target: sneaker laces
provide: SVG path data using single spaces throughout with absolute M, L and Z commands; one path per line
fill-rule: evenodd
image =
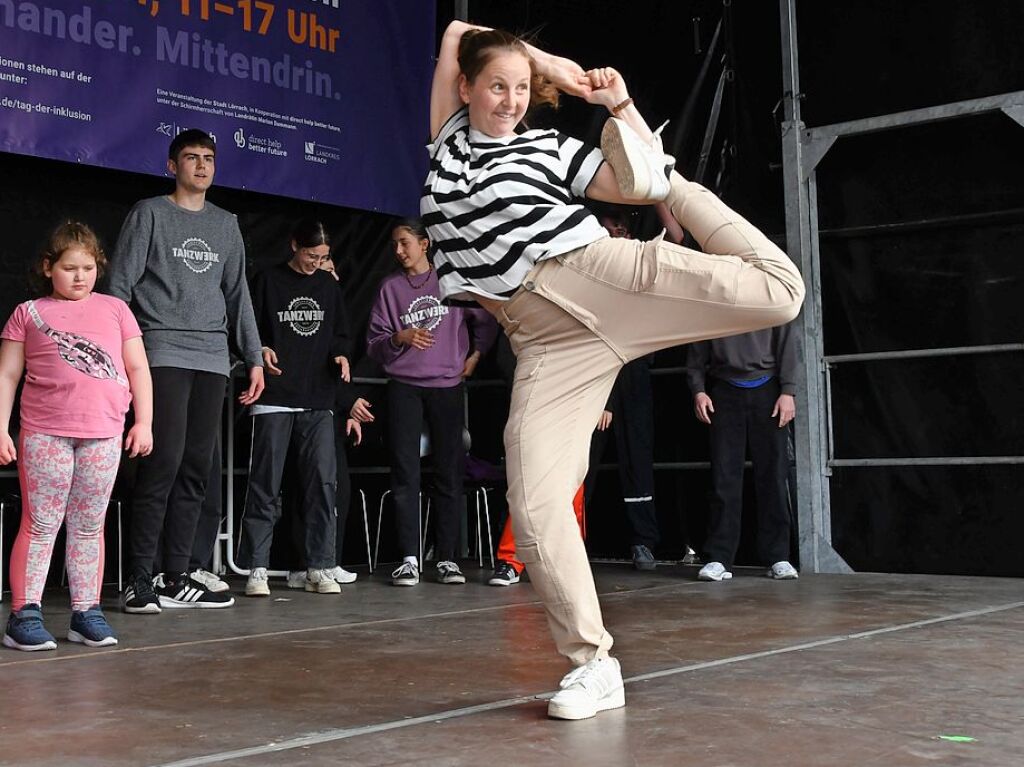
M 590 681 L 593 674 L 596 673 L 596 667 L 592 661 L 574 669 L 564 676 L 560 683 L 560 689 L 566 689 L 578 683 L 585 688 L 587 687 L 586 681 Z
M 405 575 L 417 575 L 417 568 L 409 562 L 403 562 L 397 569 L 392 572 L 392 577 L 395 578 Z
M 249 580 L 256 581 L 267 581 L 268 579 L 267 568 L 257 567 L 252 570 L 249 576 Z
M 442 561 L 437 564 L 437 569 L 443 574 L 457 573 L 461 575 L 461 570 L 457 564 L 451 561 Z

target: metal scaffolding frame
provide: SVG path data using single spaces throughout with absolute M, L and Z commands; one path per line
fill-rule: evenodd
M 825 356 L 823 348 L 822 307 L 816 168 L 839 137 L 860 135 L 1000 111 L 1024 127 L 1024 91 L 877 116 L 807 129 L 801 118 L 799 68 L 795 0 L 780 0 L 780 11 L 784 89 L 783 100 L 782 147 L 788 252 L 799 265 L 807 287 L 807 300 L 797 324 L 805 353 L 800 375 L 795 434 L 797 462 L 800 563 L 803 569 L 815 572 L 853 572 L 832 546 L 829 478 L 833 467 L 854 467 L 1024 464 L 1024 456 L 969 456 L 842 459 L 835 457 L 832 433 L 831 368 L 840 364 L 912 358 L 961 356 L 966 354 L 1024 352 L 1024 343 Z M 942 221 L 913 223 L 917 225 L 937 225 Z

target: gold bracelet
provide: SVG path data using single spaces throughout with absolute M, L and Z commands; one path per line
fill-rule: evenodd
M 617 116 L 619 112 L 627 108 L 633 103 L 633 99 L 631 97 L 627 97 L 627 98 L 617 105 L 610 110 L 613 116 Z

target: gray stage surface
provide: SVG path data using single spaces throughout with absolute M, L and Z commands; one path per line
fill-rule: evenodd
M 0 650 L 0 765 L 45 765 L 247 765 L 681 765 L 755 767 L 841 765 L 971 765 L 1018 767 L 1024 763 L 1024 593 L 1020 580 L 871 574 L 806 576 L 795 582 L 771 582 L 757 570 L 738 570 L 732 582 L 697 584 L 693 567 L 668 566 L 641 575 L 625 565 L 599 564 L 595 568 L 605 614 L 626 679 L 627 707 L 579 723 L 547 720 L 545 701 L 568 668 L 555 653 L 529 583 L 505 589 L 486 586 L 486 574 L 469 564 L 465 588 L 426 582 L 411 590 L 390 587 L 384 571 L 346 587 L 340 597 L 289 591 L 279 582 L 269 600 L 238 598 L 234 609 L 165 611 L 159 616 L 125 616 L 108 603 L 107 614 L 122 636 L 118 648 L 90 651 L 60 640 L 57 652 L 34 654 Z M 45 604 L 48 628 L 62 638 L 67 621 L 66 593 L 51 593 Z

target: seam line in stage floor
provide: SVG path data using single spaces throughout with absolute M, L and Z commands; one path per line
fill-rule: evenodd
M 529 601 L 407 616 L 358 621 L 275 631 L 151 645 L 140 647 L 129 647 L 80 653 L 73 655 L 36 658 L 0 662 L 0 669 L 29 664 L 64 662 L 103 658 L 108 656 L 220 643 L 296 635 L 306 633 L 351 628 L 356 628 L 427 619 L 444 618 L 498 611 L 520 607 L 536 607 L 542 605 L 538 599 Z M 693 581 L 692 583 L 673 583 L 626 590 L 619 590 L 599 595 L 601 599 L 641 594 L 670 589 L 698 588 L 704 585 Z M 150 619 L 147 615 L 139 620 Z
M 553 696 L 554 691 L 534 695 L 505 699 L 463 708 L 452 709 L 428 715 L 346 729 L 342 728 L 300 736 L 279 742 L 221 752 L 158 764 L 152 767 L 201 767 L 222 762 L 324 744 L 397 729 L 470 716 L 548 699 Z M 1024 602 L 1014 602 L 996 606 L 842 635 L 785 647 L 681 666 L 624 678 L 625 685 L 811 649 L 959 620 L 973 618 L 1024 607 Z

